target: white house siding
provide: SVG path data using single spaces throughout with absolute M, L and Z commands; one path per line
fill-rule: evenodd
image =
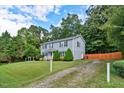
M 74 39 L 74 58 L 75 60 L 83 58 L 80 56 L 83 54 L 85 54 L 85 42 L 82 42 L 82 40 L 79 36 L 78 38 Z M 77 42 L 81 43 L 80 44 L 80 47 L 77 47 Z
M 81 36 L 72 38 L 67 39 L 69 38 L 65 39 L 67 38 L 57 41 L 54 42 L 54 41 L 44 43 L 41 47 L 41 55 L 43 53 L 47 53 L 49 49 L 58 50 L 59 52 L 63 52 L 67 50 L 69 48 L 70 48 L 73 54 L 74 58 L 74 60 L 81 59 L 81 56 L 83 52 L 85 55 L 85 42 Z M 59 45 L 59 42 L 63 42 L 66 41 L 66 39 L 68 43 L 67 46 L 64 46 L 64 44 L 61 48 Z M 46 44 L 47 44 L 47 49 L 43 49 L 43 45 Z M 50 44 L 53 43 L 53 48 L 49 48 L 49 44 Z M 77 40 L 80 44 L 80 47 L 77 47 Z M 74 39 L 74 43 L 73 41 Z

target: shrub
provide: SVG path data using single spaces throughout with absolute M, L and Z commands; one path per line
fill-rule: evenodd
M 4 53 L 0 53 L 0 62 L 2 63 L 6 63 L 10 62 L 11 58 Z
M 71 49 L 68 49 L 65 53 L 64 60 L 67 61 L 72 61 L 73 59 L 73 55 Z
M 60 59 L 60 55 L 59 51 L 54 51 L 53 54 L 53 60 L 55 61 L 59 61 Z
M 124 78 L 124 61 L 118 61 L 120 62 L 115 62 L 113 63 L 113 67 L 118 74 L 119 75 Z

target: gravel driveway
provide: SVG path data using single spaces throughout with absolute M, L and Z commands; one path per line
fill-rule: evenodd
M 81 85 L 77 83 L 82 82 L 84 82 L 91 78 L 92 78 L 92 77 L 97 71 L 99 69 L 100 61 L 93 61 L 86 64 L 83 64 L 79 66 L 74 67 L 58 72 L 44 79 L 36 84 L 32 84 L 29 86 L 27 87 L 36 88 L 45 88 L 60 87 L 82 87 L 78 85 Z M 66 75 L 67 76 L 71 74 L 74 74 L 71 76 L 71 80 L 67 77 L 66 79 Z

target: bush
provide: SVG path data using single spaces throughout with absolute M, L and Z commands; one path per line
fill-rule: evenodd
M 2 63 L 6 63 L 10 62 L 11 58 L 7 55 L 4 53 L 0 53 L 0 62 Z
M 119 75 L 124 78 L 124 61 L 118 61 L 120 62 L 115 62 L 113 63 L 113 67 L 118 74 Z
M 53 54 L 53 60 L 55 61 L 59 61 L 60 59 L 60 55 L 59 51 L 54 51 Z
M 73 55 L 71 49 L 68 49 L 65 53 L 64 60 L 67 61 L 72 61 L 73 59 Z

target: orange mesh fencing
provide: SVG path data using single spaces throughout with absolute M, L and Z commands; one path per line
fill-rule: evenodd
M 112 53 L 108 53 L 94 54 L 87 54 L 85 55 L 85 59 L 90 60 L 111 60 L 122 59 L 122 53 L 120 52 L 114 52 Z

